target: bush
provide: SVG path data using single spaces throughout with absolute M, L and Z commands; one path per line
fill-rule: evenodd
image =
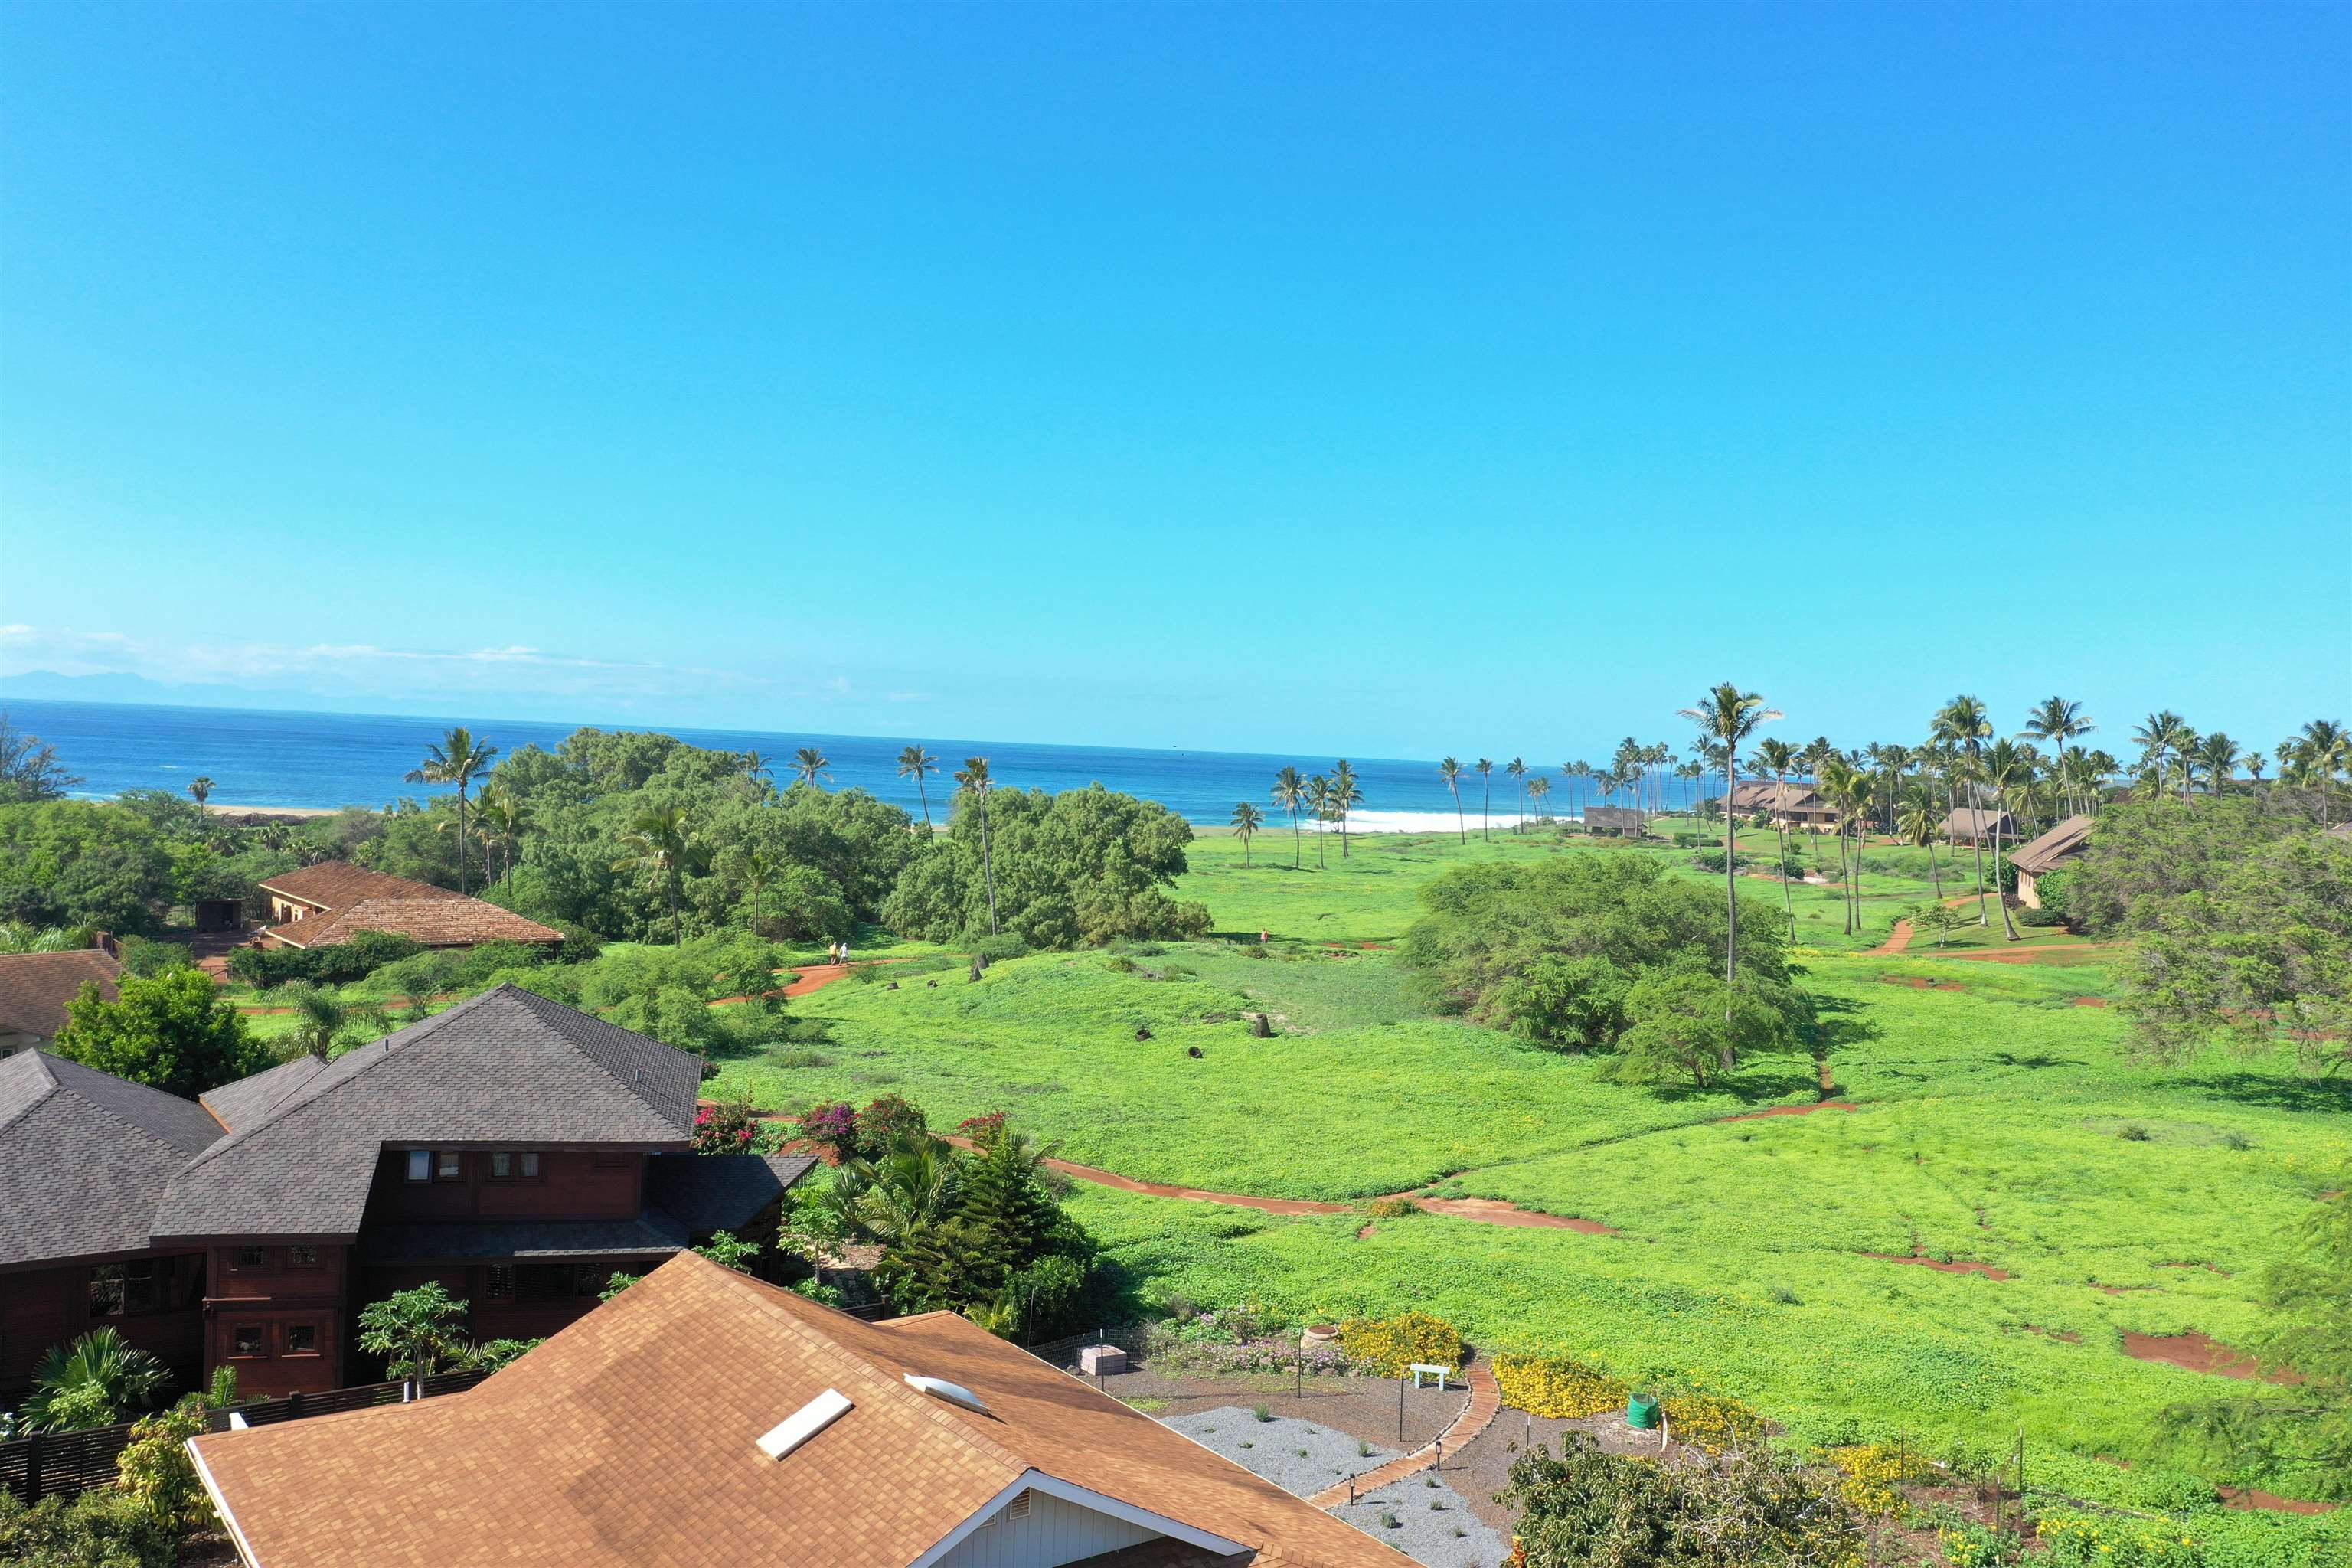
M 2205 1557 L 2191 1537 L 2177 1526 L 2114 1517 L 2063 1514 L 2042 1518 L 2036 1531 L 2053 1563 L 2074 1568 L 2199 1568 Z
M 233 976 L 263 990 L 299 979 L 324 984 L 341 984 L 363 979 L 383 966 L 415 957 L 425 950 L 412 939 L 393 932 L 360 931 L 348 941 L 316 949 L 241 946 L 231 952 L 227 965 Z
M 857 1158 L 861 1146 L 857 1110 L 846 1101 L 814 1106 L 801 1114 L 799 1123 L 802 1135 L 819 1147 L 831 1152 L 839 1162 Z
M 1661 1406 L 1675 1437 L 1715 1453 L 1731 1446 L 1754 1444 L 1767 1434 L 1763 1415 L 1738 1399 L 1699 1391 L 1667 1392 L 1661 1397 Z
M 1423 1212 L 1419 1205 L 1410 1197 L 1393 1196 L 1377 1199 L 1368 1205 L 1368 1215 L 1374 1219 L 1397 1219 Z
M 138 1420 L 117 1460 L 121 1489 L 164 1529 L 181 1537 L 215 1523 L 215 1512 L 196 1472 L 187 1442 L 210 1429 L 210 1408 L 201 1394 L 184 1397 L 169 1412 Z
M 1443 1320 L 1420 1311 L 1410 1311 L 1390 1319 L 1349 1319 L 1340 1328 L 1339 1345 L 1357 1364 L 1383 1376 L 1402 1376 L 1413 1363 L 1460 1367 L 1466 1349 L 1458 1331 Z
M 893 1143 L 902 1137 L 919 1136 L 929 1131 L 927 1117 L 920 1108 L 895 1093 L 879 1096 L 856 1115 L 859 1151 L 868 1159 L 879 1159 L 887 1153 Z
M 1767 1563 L 1785 1568 L 1848 1568 L 1864 1561 L 1866 1522 L 1840 1489 L 1841 1479 L 1764 1448 L 1748 1449 L 1707 1464 L 1668 1464 L 1601 1453 L 1583 1433 L 1570 1431 L 1557 1458 L 1545 1447 L 1519 1457 L 1511 1467 L 1508 1488 L 1497 1500 L 1520 1513 L 1517 1530 L 1527 1568 L 1578 1568 L 1604 1562 L 1617 1568 L 1746 1568 Z
M 693 1152 L 703 1154 L 730 1154 L 753 1152 L 762 1129 L 748 1100 L 737 1100 L 698 1108 L 691 1141 Z
M 984 964 L 1008 961 L 1027 956 L 1033 950 L 1030 944 L 1016 934 L 1008 932 L 984 938 L 973 945 L 973 956 Z
M 136 937 L 126 937 L 120 943 L 119 958 L 124 972 L 143 978 L 152 978 L 173 969 L 192 966 L 188 947 L 177 942 L 156 942 Z
M 0 1560 L 19 1568 L 171 1568 L 179 1554 L 181 1537 L 129 1494 L 114 1490 L 89 1490 L 71 1501 L 54 1496 L 27 1510 L 7 1489 L 0 1489 Z
M 1506 1353 L 1496 1356 L 1494 1370 L 1503 1405 L 1543 1417 L 1581 1418 L 1622 1407 L 1631 1392 L 1629 1384 L 1599 1368 L 1570 1357 Z

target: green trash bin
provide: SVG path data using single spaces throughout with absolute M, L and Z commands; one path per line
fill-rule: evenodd
M 1659 1424 L 1660 1411 L 1659 1402 L 1652 1394 L 1634 1393 L 1629 1397 L 1626 1412 L 1627 1423 L 1633 1427 L 1643 1429 L 1655 1429 Z

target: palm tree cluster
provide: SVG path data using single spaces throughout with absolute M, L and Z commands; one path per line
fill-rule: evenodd
M 1294 869 L 1303 865 L 1303 819 L 1313 819 L 1323 825 L 1338 825 L 1344 860 L 1349 854 L 1349 819 L 1365 803 L 1360 780 L 1346 759 L 1338 760 L 1330 773 L 1302 778 L 1296 767 L 1286 765 L 1276 773 L 1271 790 L 1272 804 L 1290 816 L 1294 830 Z M 1247 840 L 1258 826 L 1255 805 L 1245 803 L 1237 806 L 1233 823 L 1244 840 L 1246 858 Z M 1325 864 L 1324 826 L 1318 826 L 1318 853 L 1319 868 Z M 1242 812 L 1251 812 L 1254 819 L 1244 828 Z

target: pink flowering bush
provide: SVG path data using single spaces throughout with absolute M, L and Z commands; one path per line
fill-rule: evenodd
M 800 1126 L 803 1136 L 819 1147 L 830 1152 L 838 1162 L 856 1158 L 860 1151 L 858 1114 L 855 1107 L 845 1101 L 815 1106 L 801 1114 Z
M 690 1144 L 696 1153 L 730 1154 L 754 1152 L 761 1130 L 749 1102 L 739 1100 L 698 1107 Z

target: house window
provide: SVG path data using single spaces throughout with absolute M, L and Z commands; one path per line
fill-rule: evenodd
M 577 1271 L 570 1266 L 555 1265 L 522 1266 L 517 1269 L 519 1299 L 525 1300 L 554 1300 L 570 1299 L 576 1293 Z
M 541 1173 L 541 1155 L 537 1152 L 496 1152 L 490 1154 L 490 1179 L 499 1181 L 537 1180 Z
M 124 1315 L 126 1308 L 126 1289 L 122 1265 L 105 1265 L 93 1269 L 89 1283 L 89 1309 L 91 1317 L 109 1317 Z
M 462 1180 L 462 1154 L 454 1151 L 443 1151 L 438 1154 L 436 1179 L 439 1181 L 453 1182 Z
M 316 1246 L 298 1246 L 288 1247 L 286 1257 L 286 1267 L 289 1268 L 315 1268 L 320 1265 L 320 1253 Z
M 312 1324 L 289 1324 L 285 1330 L 285 1353 L 289 1355 L 313 1355 L 317 1353 L 317 1327 Z
M 265 1268 L 268 1259 L 267 1249 L 260 1247 L 249 1246 L 237 1248 L 236 1252 L 235 1268 L 239 1270 L 253 1270 Z
M 237 1326 L 234 1331 L 232 1355 L 247 1358 L 262 1357 L 265 1353 L 265 1329 L 260 1325 Z
M 151 1313 L 162 1307 L 164 1275 L 152 1259 L 119 1264 L 101 1265 L 93 1269 L 89 1284 L 90 1316 L 113 1317 Z
M 420 1184 L 429 1182 L 432 1177 L 432 1152 L 425 1150 L 411 1150 L 407 1155 L 406 1180 L 411 1183 Z
M 513 1301 L 516 1297 L 517 1287 L 516 1269 L 511 1266 L 491 1266 L 486 1269 L 486 1298 L 495 1301 Z

